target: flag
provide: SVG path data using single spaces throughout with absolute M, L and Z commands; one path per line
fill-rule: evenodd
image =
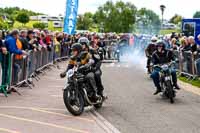
M 64 29 L 63 29 L 65 33 L 69 34 L 70 35 L 75 34 L 76 25 L 78 12 L 78 8 L 79 0 L 67 0 L 66 5 L 66 10 L 64 22 Z

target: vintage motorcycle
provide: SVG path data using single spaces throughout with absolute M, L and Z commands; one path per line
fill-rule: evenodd
M 78 116 L 82 114 L 84 110 L 84 107 L 91 106 L 93 106 L 98 109 L 99 108 L 101 108 L 104 101 L 103 97 L 101 97 L 97 100 L 93 98 L 93 92 L 89 83 L 87 82 L 84 74 L 81 73 L 84 71 L 88 71 L 85 69 L 90 69 L 83 66 L 81 67 L 76 67 L 68 71 L 66 75 L 67 75 L 67 81 L 64 90 L 63 95 L 63 99 L 66 107 L 70 113 L 76 116 Z
M 176 96 L 176 92 L 174 87 L 173 86 L 172 81 L 171 70 L 173 65 L 174 67 L 175 62 L 171 62 L 171 63 L 160 65 L 156 65 L 155 64 L 154 69 L 158 69 L 160 70 L 159 75 L 160 73 L 160 80 L 162 91 L 162 97 L 165 97 L 171 100 L 169 101 L 172 103 L 174 103 L 174 99 Z

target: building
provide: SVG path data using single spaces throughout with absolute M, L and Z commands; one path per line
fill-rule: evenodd
M 58 17 L 56 16 L 40 15 L 36 16 L 32 16 L 31 15 L 30 20 L 35 21 L 40 21 L 44 23 L 48 23 L 49 21 L 53 21 L 53 24 L 54 28 L 62 28 L 63 26 L 63 21 L 64 17 L 60 15 Z

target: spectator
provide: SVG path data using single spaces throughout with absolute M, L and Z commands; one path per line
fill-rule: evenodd
M 7 56 L 7 50 L 2 39 L 3 39 L 3 34 L 4 33 L 0 32 L 0 64 L 1 62 L 0 69 L 0 77 L 1 75 L 0 80 L 0 84 L 3 85 L 5 84 L 7 77 L 6 79 L 7 75 L 7 72 L 8 68 L 7 70 L 8 66 L 7 68 L 8 64 L 6 56 L 7 58 L 6 54 Z
M 171 49 L 174 50 L 178 50 L 177 42 L 176 38 L 172 38 L 171 43 Z
M 25 54 L 26 54 L 26 52 L 22 50 L 22 44 L 19 40 L 19 31 L 17 30 L 13 30 L 10 35 L 9 34 L 6 38 L 5 44 L 8 50 L 11 54 L 15 54 L 13 66 L 14 69 L 13 84 L 16 84 L 18 81 L 18 75 L 20 72 L 22 64 L 22 55 Z
M 184 46 L 182 47 L 182 51 L 190 51 L 191 49 L 191 47 L 188 41 L 190 41 L 185 37 L 183 37 L 184 41 Z
M 23 30 L 20 32 L 20 36 L 19 40 L 21 41 L 22 45 L 22 49 L 24 50 L 28 50 L 29 48 L 29 42 L 27 40 L 27 31 Z
M 57 36 L 55 36 L 59 34 L 55 34 L 54 36 L 53 43 L 55 48 L 55 52 L 54 55 L 55 53 L 54 57 L 56 58 L 60 57 L 60 43 L 57 39 Z
M 29 43 L 29 50 L 32 50 L 37 51 L 38 41 L 38 39 L 36 38 L 34 38 L 34 32 L 31 30 L 29 30 L 27 34 L 29 34 L 27 36 L 27 40 Z
M 193 53 L 197 51 L 197 44 L 196 44 L 193 36 L 191 36 L 187 39 L 189 40 L 189 44 L 191 48 L 191 52 Z
M 44 32 L 41 32 L 40 38 L 39 42 L 40 44 L 43 48 L 47 48 L 47 45 L 45 43 L 46 36 Z
M 199 57 L 196 61 L 197 75 L 199 75 L 200 77 L 200 59 Z M 197 53 L 198 55 L 196 56 L 200 57 L 200 44 L 197 48 Z M 200 42 L 200 35 L 198 35 L 198 39 Z

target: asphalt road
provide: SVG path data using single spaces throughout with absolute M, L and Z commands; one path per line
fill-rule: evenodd
M 63 103 L 62 94 L 62 88 L 66 80 L 59 78 L 59 73 L 65 69 L 65 63 L 60 63 L 61 70 L 54 68 L 43 75 L 40 75 L 40 81 L 35 83 L 36 86 L 32 89 L 24 88 L 20 89 L 21 97 L 16 94 L 12 94 L 7 98 L 0 94 L 0 133 L 45 133 L 104 133 L 116 133 L 108 130 L 112 127 L 102 126 L 102 123 L 107 123 L 106 120 L 107 120 L 115 127 L 121 131 L 121 133 L 200 133 L 200 96 L 196 94 L 186 91 L 183 89 L 178 93 L 173 106 L 168 100 L 163 99 L 159 96 L 154 96 L 152 95 L 155 90 L 152 81 L 145 72 L 144 66 L 144 61 L 140 60 L 130 59 L 128 63 L 106 63 L 102 65 L 103 73 L 103 78 L 102 76 L 106 94 L 108 95 L 108 99 L 105 103 L 102 109 L 96 111 L 106 119 L 96 118 L 87 108 L 81 117 L 73 117 L 66 109 Z
M 167 99 L 163 99 L 159 96 L 153 96 L 155 89 L 153 85 L 152 81 L 147 75 L 144 70 L 144 63 L 140 64 L 139 61 L 135 63 L 118 63 L 104 64 L 102 70 L 103 68 L 103 82 L 105 87 L 105 91 L 109 98 L 104 105 L 105 106 L 101 109 L 97 111 L 106 118 L 110 122 L 123 133 L 200 133 L 200 96 L 183 90 L 179 91 L 175 100 L 175 104 L 172 105 Z

